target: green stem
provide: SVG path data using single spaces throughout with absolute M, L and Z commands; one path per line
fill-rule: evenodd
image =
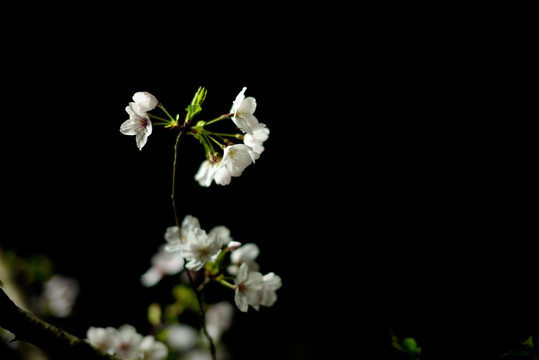
M 236 288 L 236 286 L 228 282 L 223 278 L 222 277 L 219 281 L 220 284 L 228 288 L 235 290 Z
M 178 150 L 178 145 L 182 136 L 184 132 L 183 126 L 179 132 L 176 138 L 176 141 L 174 147 L 173 169 L 172 174 L 172 180 L 171 199 L 173 210 L 175 221 L 177 227 L 180 228 L 180 223 L 179 218 L 177 212 L 175 196 L 176 173 L 177 164 Z
M 226 119 L 230 118 L 235 114 L 231 113 L 226 114 L 220 116 L 220 117 L 207 121 L 202 124 L 202 126 L 209 125 L 216 122 Z
M 223 148 L 224 145 L 222 144 L 214 138 L 212 136 L 205 134 L 205 136 L 206 138 L 211 140 L 217 144 L 220 148 Z M 213 147 L 212 148 L 213 150 Z
M 207 131 L 204 131 L 208 134 L 217 136 L 222 137 L 230 137 L 237 138 L 239 134 L 221 133 L 213 132 L 205 130 Z
M 151 119 L 155 119 L 167 124 L 171 123 L 170 122 L 170 121 L 161 117 L 153 115 L 154 114 L 147 113 L 147 114 Z
M 210 348 L 210 352 L 212 360 L 216 360 L 216 350 L 215 345 L 211 336 L 207 330 L 206 323 L 205 312 L 203 304 L 202 295 L 195 287 L 194 280 L 189 270 L 184 266 L 184 271 L 188 277 L 193 290 L 195 293 L 196 297 L 201 313 L 202 326 L 202 330 L 209 342 Z
M 171 116 L 165 108 L 160 102 L 158 105 L 158 106 L 160 109 L 164 111 L 166 115 L 170 118 L 172 122 L 177 122 L 177 120 Z

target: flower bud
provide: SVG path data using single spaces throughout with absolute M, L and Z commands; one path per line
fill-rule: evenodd
M 147 112 L 153 110 L 157 106 L 158 102 L 154 95 L 148 92 L 138 92 L 133 95 L 133 101 L 145 112 Z
M 199 87 L 192 100 L 191 105 L 202 105 L 203 101 L 204 102 L 207 92 L 205 88 L 203 87 Z

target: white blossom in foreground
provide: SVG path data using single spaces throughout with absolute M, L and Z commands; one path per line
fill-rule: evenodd
M 118 330 L 114 328 L 110 327 L 105 328 L 95 327 L 90 327 L 87 331 L 86 337 L 86 341 L 90 343 L 93 346 L 109 354 L 113 354 L 115 353 L 119 343 Z
M 263 286 L 264 282 L 262 273 L 251 271 L 250 272 L 247 264 L 243 263 L 238 270 L 238 274 L 235 280 L 235 302 L 238 308 L 243 312 L 247 312 L 249 304 L 258 311 L 263 295 Z
M 258 129 L 261 125 L 258 120 L 253 114 L 256 109 L 256 100 L 252 97 L 247 97 L 246 99 L 244 94 L 247 88 L 245 86 L 240 93 L 239 93 L 234 101 L 230 112 L 233 113 L 232 120 L 236 125 L 239 129 L 245 133 L 251 133 Z
M 196 271 L 201 269 L 205 264 L 207 262 L 212 262 L 216 260 L 221 250 L 220 244 L 215 233 L 208 234 L 203 230 L 197 227 L 194 231 L 190 231 L 188 235 L 188 242 L 183 251 L 183 256 L 188 262 L 186 265 L 187 269 Z
M 152 134 L 152 123 L 148 116 L 147 112 L 154 109 L 157 104 L 157 101 L 154 96 L 146 92 L 138 92 L 133 97 L 134 102 L 130 102 L 128 106 L 125 109 L 130 118 L 120 125 L 120 132 L 125 135 L 135 135 L 137 147 L 141 150 L 147 142 L 148 137 Z
M 133 326 L 128 324 L 124 324 L 118 328 L 118 344 L 116 349 L 115 354 L 125 359 L 129 359 L 137 357 L 139 353 L 139 346 L 143 338 L 141 334 L 139 334 Z
M 133 360 L 162 360 L 166 358 L 168 354 L 168 350 L 165 344 L 155 340 L 151 335 L 144 337 L 136 331 L 134 327 L 125 323 L 118 329 L 110 327 L 105 328 L 91 327 L 87 330 L 86 341 L 93 346 L 105 352 L 119 357 L 124 359 Z
M 139 358 L 145 360 L 160 360 L 165 359 L 168 354 L 168 350 L 165 344 L 161 342 L 155 340 L 155 339 L 152 335 L 148 335 L 144 337 L 139 345 Z

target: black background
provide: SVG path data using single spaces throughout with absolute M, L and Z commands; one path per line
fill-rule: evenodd
M 202 147 L 190 137 L 181 142 L 177 184 L 180 218 L 189 213 L 199 218 L 204 229 L 225 224 L 236 241 L 259 244 L 261 271 L 277 273 L 284 280 L 276 306 L 242 314 L 238 311 L 227 343 L 234 359 L 309 359 L 342 358 L 339 354 L 355 354 L 352 358 L 399 358 L 390 346 L 389 327 L 399 335 L 415 337 L 431 359 L 447 356 L 494 358 L 537 331 L 537 308 L 531 291 L 537 267 L 529 244 L 537 238 L 532 230 L 531 176 L 525 155 L 531 151 L 526 124 L 506 117 L 501 105 L 485 101 L 484 89 L 499 84 L 491 77 L 493 64 L 484 58 L 489 38 L 504 39 L 481 28 L 475 37 L 456 34 L 464 23 L 448 19 L 441 27 L 442 15 L 399 17 L 400 8 L 361 12 L 354 21 L 342 17 L 346 10 L 309 9 L 305 11 L 230 9 L 208 13 L 201 7 L 187 10 L 160 8 L 131 9 L 137 16 L 100 11 L 70 10 L 70 16 L 25 25 L 24 35 L 7 38 L 4 92 L 3 225 L 2 245 L 23 254 L 44 253 L 55 261 L 57 272 L 77 277 L 82 287 L 72 331 L 83 337 L 88 326 L 117 326 L 130 322 L 143 332 L 146 327 L 145 308 L 161 292 L 141 287 L 138 277 L 149 267 L 151 256 L 162 242 L 164 230 L 174 222 L 169 199 L 174 133 L 157 126 L 143 150 L 138 152 L 134 138 L 119 134 L 119 126 L 128 117 L 124 109 L 135 91 L 150 91 L 174 114 L 181 114 L 199 85 L 209 91 L 200 118 L 208 119 L 226 112 L 243 85 L 259 103 L 255 115 L 272 130 L 261 158 L 227 187 L 202 188 L 192 179 L 203 158 Z

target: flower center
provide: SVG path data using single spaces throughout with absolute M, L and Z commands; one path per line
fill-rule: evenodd
M 236 160 L 235 157 L 238 151 L 237 149 L 233 148 L 231 148 L 228 153 L 231 159 Z
M 209 251 L 208 246 L 203 246 L 205 247 L 200 248 L 199 253 L 201 257 L 206 257 L 209 253 Z
M 244 283 L 243 282 L 237 285 L 238 290 L 240 293 L 244 293 L 248 288 L 248 286 Z
M 145 118 L 140 118 L 139 123 L 142 128 L 146 128 L 148 126 L 148 122 L 149 120 Z

